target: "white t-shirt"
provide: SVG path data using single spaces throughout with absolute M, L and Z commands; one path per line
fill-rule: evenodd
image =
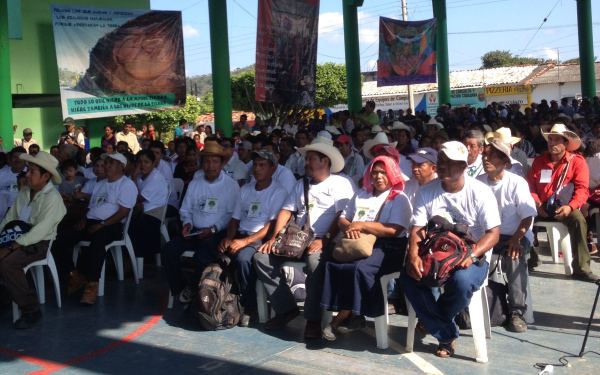
M 220 175 L 212 182 L 208 182 L 203 175 L 198 178 L 194 178 L 189 185 L 180 209 L 180 217 L 183 224 L 191 224 L 195 228 L 208 228 L 215 225 L 219 231 L 225 229 L 232 216 L 236 202 L 240 189 L 238 183 L 221 171 Z
M 294 175 L 303 176 L 305 175 L 305 161 L 304 156 L 297 151 L 289 157 L 289 158 L 286 162 L 285 167 L 289 169 Z
M 375 221 L 378 213 L 384 201 L 388 199 L 389 191 L 383 193 L 378 196 L 374 196 L 361 188 L 356 195 L 350 201 L 342 213 L 341 216 L 353 222 L 357 221 L 370 222 Z M 389 201 L 387 201 L 383 207 L 377 221 L 381 223 L 390 224 L 394 224 L 402 226 L 405 230 L 409 228 L 412 212 L 411 205 L 407 196 L 402 192 Z M 401 234 L 406 237 L 406 231 Z
M 93 167 L 90 166 L 83 169 L 83 175 L 86 180 L 89 180 L 96 177 L 96 176 L 93 171 Z
M 500 217 L 494 194 L 488 186 L 473 178 L 465 177 L 465 183 L 462 190 L 455 193 L 449 193 L 443 190 L 440 179 L 435 180 L 422 187 L 416 194 L 413 212 L 412 225 L 424 227 L 430 218 L 437 215 L 457 224 L 466 224 L 477 242 L 484 235 L 486 230 L 501 226 Z
M 3 217 L 7 210 L 12 206 L 16 199 L 19 191 L 18 186 L 17 177 L 19 173 L 13 173 L 10 166 L 6 165 L 6 166 L 0 169 L 0 216 Z
M 137 199 L 138 192 L 136 187 L 132 180 L 125 176 L 124 176 L 113 182 L 104 179 L 95 185 L 91 196 L 87 218 L 97 220 L 106 220 L 117 212 L 120 206 L 130 209 L 134 207 Z
M 223 168 L 224 172 L 230 177 L 236 181 L 245 180 L 247 179 L 247 172 L 246 165 L 238 158 L 237 154 L 234 153 L 231 158 L 228 162 Z
M 98 177 L 94 177 L 86 181 L 82 189 L 81 190 L 82 193 L 89 194 L 91 195 L 96 184 L 98 183 L 97 178 Z
M 414 178 L 409 179 L 411 180 L 406 181 L 405 186 L 403 191 L 409 199 L 411 205 L 414 205 L 415 201 L 415 197 L 418 191 L 420 190 L 421 186 L 418 181 Z M 434 173 L 434 179 L 438 178 L 437 177 L 437 173 Z
M 404 180 L 408 180 L 413 177 L 412 176 L 412 163 L 410 159 L 409 159 L 405 156 L 401 154 L 400 153 L 400 157 L 399 166 L 403 175 Z
M 279 164 L 273 174 L 272 179 L 285 189 L 289 195 L 295 187 L 298 180 L 297 180 L 292 172 L 286 167 Z M 252 172 L 252 168 L 253 164 L 251 160 L 248 164 L 250 176 L 249 183 L 255 183 L 254 175 L 253 177 Z
M 365 164 L 363 158 L 356 152 L 352 151 L 350 155 L 345 159 L 345 165 L 343 171 L 343 173 L 354 181 L 357 185 L 363 176 L 365 169 Z
M 524 178 L 508 171 L 505 171 L 502 180 L 497 182 L 493 182 L 489 180 L 487 174 L 479 176 L 477 179 L 490 187 L 496 198 L 501 217 L 500 233 L 504 235 L 513 235 L 519 226 L 520 221 L 528 217 L 533 217 L 537 216 L 537 210 L 527 182 Z M 531 243 L 533 240 L 533 234 L 530 227 L 525 236 Z
M 144 199 L 143 203 L 144 213 L 160 207 L 164 207 L 167 203 L 168 199 L 168 185 L 160 171 L 154 168 L 146 178 L 138 177 L 137 181 L 137 185 L 139 193 Z
M 157 168 L 166 181 L 170 183 L 170 182 L 173 178 L 173 170 L 171 169 L 171 165 L 167 162 L 165 160 L 161 159 L 158 164 Z
M 586 160 L 588 164 L 589 170 L 589 187 L 594 188 L 600 185 L 600 155 L 597 154 L 593 157 L 587 157 Z
M 234 219 L 240 220 L 239 230 L 243 232 L 252 233 L 258 232 L 261 229 L 270 221 L 275 219 L 288 195 L 287 191 L 275 181 L 272 181 L 270 185 L 265 189 L 257 192 L 255 183 L 250 184 L 246 184 L 241 188 L 240 195 L 237 200 L 233 214 Z
M 319 184 L 309 184 L 309 203 L 311 226 L 317 237 L 322 237 L 328 232 L 331 225 L 337 217 L 337 214 L 343 210 L 354 195 L 354 191 L 352 185 L 348 179 L 344 177 L 336 175 L 331 175 Z M 289 211 L 296 211 L 298 223 L 302 226 L 306 220 L 306 212 L 304 200 L 303 180 L 299 180 L 292 191 L 282 208 Z

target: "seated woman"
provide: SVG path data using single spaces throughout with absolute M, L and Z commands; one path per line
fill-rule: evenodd
M 365 315 L 371 317 L 383 315 L 385 310 L 382 291 L 378 281 L 382 275 L 399 271 L 402 265 L 407 242 L 406 230 L 409 226 L 412 210 L 408 197 L 403 193 L 404 183 L 398 163 L 392 157 L 381 155 L 373 159 L 372 163 L 368 166 L 363 178 L 363 187 L 350 202 L 339 218 L 340 233 L 346 238 L 357 239 L 366 234 L 372 234 L 378 237 L 371 256 L 348 263 L 339 263 L 331 260 L 326 263 L 324 288 L 321 303 L 324 309 L 339 311 L 337 315 L 322 333 L 324 339 L 331 341 L 336 339 L 335 332 L 342 323 L 353 315 L 358 316 Z
M 142 257 L 149 255 L 160 253 L 160 236 L 161 214 L 163 208 L 167 205 L 168 195 L 168 184 L 162 175 L 155 167 L 155 156 L 153 152 L 149 150 L 142 150 L 137 155 L 137 164 L 138 172 L 136 182 L 139 194 L 132 219 L 129 229 L 129 234 L 137 257 Z

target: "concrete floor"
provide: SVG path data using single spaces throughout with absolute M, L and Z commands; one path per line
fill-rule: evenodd
M 207 373 L 220 374 L 423 374 L 538 374 L 533 365 L 537 362 L 557 363 L 560 356 L 578 354 L 597 287 L 593 284 L 571 280 L 565 276 L 562 264 L 549 264 L 550 258 L 547 254 L 541 258 L 546 262 L 531 277 L 536 322 L 526 333 L 513 334 L 500 327 L 493 328 L 492 339 L 488 341 L 489 364 L 474 363 L 474 349 L 469 330 L 462 332 L 456 355 L 449 359 L 439 359 L 433 353 L 437 342 L 430 336 L 415 344 L 415 353 L 404 353 L 403 348 L 406 333 L 407 317 L 398 315 L 391 315 L 390 348 L 384 351 L 376 349 L 373 325 L 361 331 L 341 336 L 333 343 L 320 342 L 307 345 L 302 340 L 304 321 L 299 317 L 283 331 L 274 333 L 255 328 L 238 328 L 215 332 L 200 332 L 193 320 L 177 304 L 173 310 L 165 310 L 167 291 L 160 270 L 150 266 L 145 269 L 146 277 L 138 287 L 130 280 L 119 282 L 109 273 L 105 296 L 93 307 L 80 306 L 76 298 L 64 298 L 62 310 L 57 308 L 50 282 L 47 282 L 47 300 L 42 323 L 28 331 L 17 331 L 12 328 L 10 305 L 0 309 L 0 374 L 167 374 Z M 554 368 L 554 374 L 600 374 L 600 356 L 591 353 L 582 359 L 569 359 L 570 367 Z M 594 319 L 587 349 L 600 352 L 600 319 Z M 599 258 L 594 258 L 593 271 L 600 273 Z M 600 317 L 600 306 L 595 316 Z

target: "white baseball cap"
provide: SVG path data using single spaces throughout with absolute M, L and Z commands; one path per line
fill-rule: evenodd
M 456 161 L 462 161 L 467 163 L 468 151 L 465 145 L 458 141 L 449 141 L 444 143 L 443 143 L 439 152 L 444 154 L 450 159 Z
M 127 159 L 123 154 L 115 152 L 115 153 L 108 154 L 106 153 L 102 154 L 101 157 L 102 159 L 111 158 L 118 161 L 124 165 L 125 166 L 127 166 Z

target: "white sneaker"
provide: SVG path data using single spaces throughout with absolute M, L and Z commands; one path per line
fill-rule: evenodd
M 322 331 L 322 338 L 328 341 L 334 341 L 336 340 L 336 336 L 334 332 L 334 329 L 331 324 L 328 324 Z

